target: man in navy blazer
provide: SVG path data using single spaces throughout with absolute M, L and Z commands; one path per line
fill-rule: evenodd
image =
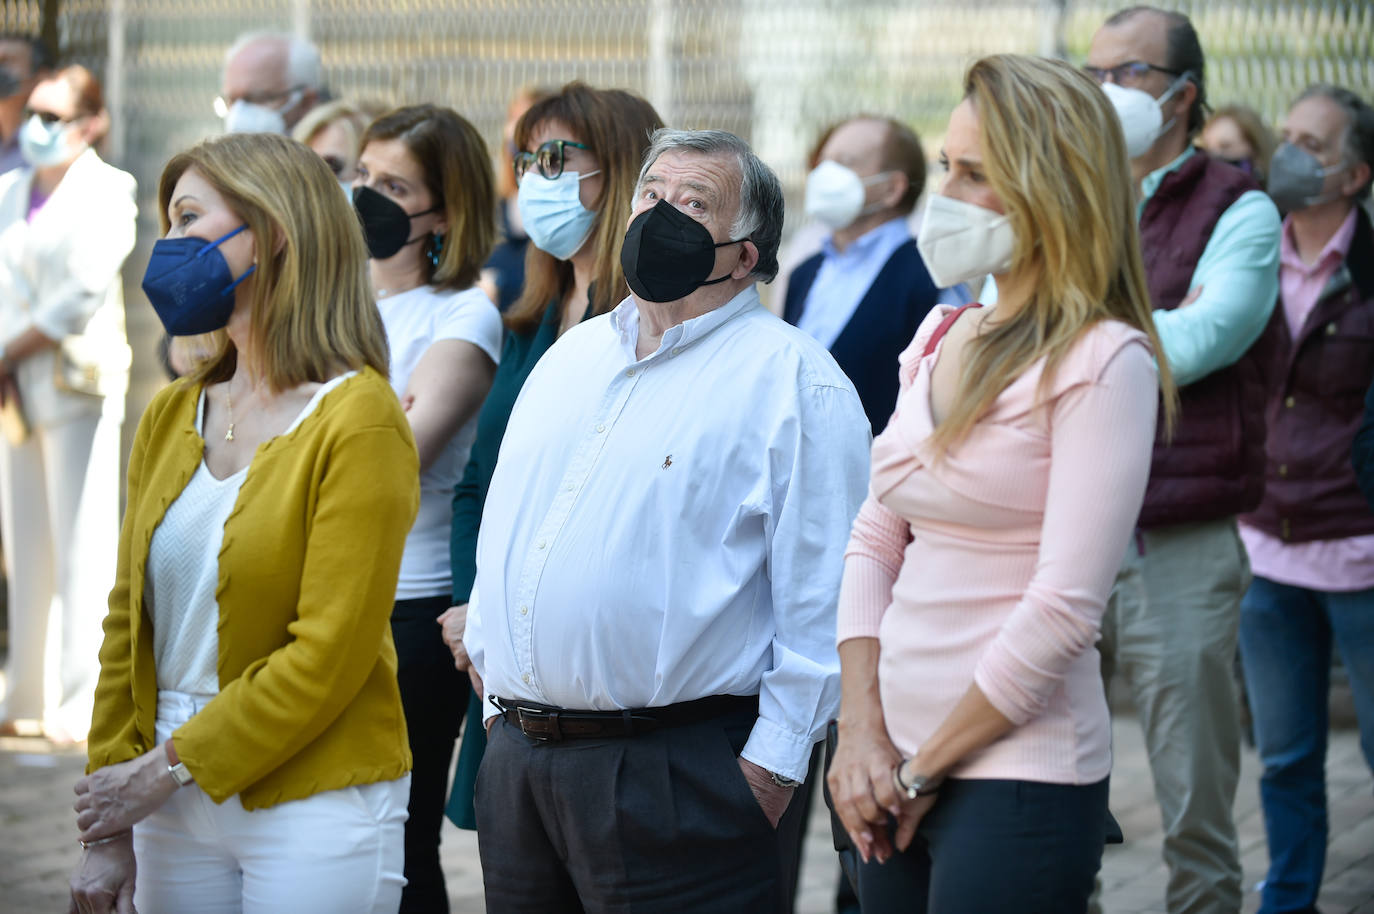
M 909 127 L 892 119 L 864 115 L 845 121 L 832 130 L 807 181 L 806 213 L 832 230 L 821 251 L 797 266 L 788 281 L 783 317 L 824 344 L 856 387 L 875 435 L 883 430 L 894 409 L 898 392 L 897 356 L 909 345 L 921 320 L 936 302 L 938 292 L 918 252 L 907 222 L 925 183 L 925 158 L 918 139 Z

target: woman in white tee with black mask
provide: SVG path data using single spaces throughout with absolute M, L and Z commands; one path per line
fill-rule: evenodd
M 451 603 L 449 540 L 452 492 L 462 473 L 475 435 L 477 413 L 490 387 L 501 347 L 501 322 L 497 308 L 474 283 L 496 240 L 494 178 L 486 145 L 472 124 L 448 108 L 425 105 L 400 108 L 371 123 L 364 136 L 353 193 L 368 243 L 373 287 L 388 337 L 392 363 L 391 382 L 406 409 L 420 457 L 421 504 L 405 548 L 391 625 L 399 659 L 399 679 L 414 765 L 406 831 L 405 888 L 400 911 L 447 912 L 448 905 L 438 850 L 450 757 L 468 703 L 468 680 L 456 670 L 436 619 Z

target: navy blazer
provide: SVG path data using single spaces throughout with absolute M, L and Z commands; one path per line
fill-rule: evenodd
M 830 348 L 831 354 L 855 386 L 875 436 L 884 429 L 895 407 L 899 389 L 897 357 L 911 342 L 919 325 L 937 301 L 938 290 L 931 279 L 913 239 L 899 246 L 884 265 L 848 322 Z M 818 253 L 797 266 L 788 283 L 783 315 L 786 322 L 796 325 L 800 319 L 807 297 L 825 255 Z

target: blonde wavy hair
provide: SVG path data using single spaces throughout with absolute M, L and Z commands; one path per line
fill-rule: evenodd
M 172 158 L 163 170 L 158 187 L 159 215 L 164 236 L 169 228 L 168 206 L 178 180 L 191 168 L 212 185 L 255 238 L 258 253 L 252 288 L 251 313 L 253 358 L 273 393 L 307 382 L 322 382 L 344 371 L 370 366 L 387 377 L 390 364 L 385 331 L 371 292 L 367 274 L 368 254 L 360 223 L 327 165 L 310 148 L 282 136 L 266 134 L 230 134 L 206 140 Z M 213 383 L 231 378 L 237 363 L 237 349 L 224 330 L 203 337 L 211 354 L 188 375 L 194 381 Z
M 1119 121 L 1104 93 L 1092 79 L 1064 62 L 1018 55 L 994 55 L 975 62 L 966 73 L 963 91 L 978 115 L 984 172 L 991 187 L 1000 198 L 1016 238 L 1010 274 L 1033 279 L 1031 297 L 1014 315 L 969 342 L 954 406 L 932 435 L 932 443 L 942 451 L 964 438 L 1013 380 L 1044 358 L 1040 392 L 1046 391 L 1060 363 L 1080 336 L 1100 320 L 1118 320 L 1144 332 L 1157 356 L 1164 429 L 1171 432 L 1177 409 L 1177 391 L 1154 326 L 1137 230 L 1132 177 Z

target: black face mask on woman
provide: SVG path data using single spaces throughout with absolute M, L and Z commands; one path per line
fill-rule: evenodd
M 379 192 L 364 186 L 359 186 L 353 190 L 353 204 L 363 226 L 370 257 L 383 261 L 393 256 L 406 246 L 423 240 L 428 233 L 423 233 L 414 239 L 410 238 L 410 224 L 412 218 L 441 210 L 440 205 L 415 213 L 408 213 L 397 203 Z
M 621 250 L 621 264 L 628 284 L 633 292 L 643 300 L 657 303 L 672 302 L 684 298 L 700 287 L 726 281 L 730 274 L 714 279 L 709 278 L 715 263 L 715 249 L 741 243 L 744 239 L 716 243 L 705 226 L 663 199 L 631 222 Z

